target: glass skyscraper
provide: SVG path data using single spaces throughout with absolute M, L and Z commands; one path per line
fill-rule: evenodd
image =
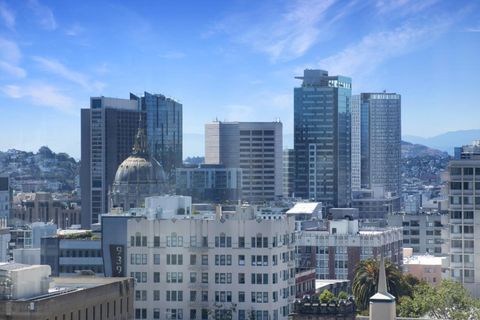
M 328 207 L 349 207 L 351 202 L 351 79 L 343 76 L 329 76 L 327 71 L 305 69 L 303 77 L 295 77 L 303 81 L 302 86 L 294 89 L 294 143 L 296 167 L 295 182 L 295 196 L 316 201 L 321 201 Z
M 360 108 L 360 134 L 361 188 L 372 189 L 378 187 L 382 187 L 385 192 L 392 192 L 400 196 L 401 188 L 401 175 L 400 171 L 401 159 L 401 97 L 399 94 L 382 92 L 383 93 L 362 93 L 358 96 L 354 96 L 354 101 L 358 101 Z

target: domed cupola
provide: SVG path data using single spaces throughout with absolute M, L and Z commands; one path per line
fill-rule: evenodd
M 131 155 L 121 163 L 116 172 L 115 177 L 110 193 L 110 208 L 121 207 L 125 210 L 134 207 L 143 207 L 145 197 L 156 195 L 161 195 L 165 190 L 165 174 L 159 162 L 148 155 L 146 138 L 144 130 L 140 124 Z

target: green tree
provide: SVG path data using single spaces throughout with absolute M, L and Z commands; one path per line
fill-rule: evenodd
M 340 291 L 338 295 L 338 299 L 344 300 L 348 299 L 349 296 L 347 292 L 343 291 Z
M 398 315 L 404 317 L 420 317 L 427 316 L 436 319 L 446 320 L 449 319 L 461 320 L 480 319 L 480 305 L 479 300 L 473 298 L 465 287 L 461 283 L 445 280 L 436 288 L 424 283 L 419 285 L 414 289 L 412 298 L 405 296 L 400 299 L 397 311 Z
M 357 307 L 361 310 L 365 310 L 368 308 L 369 300 L 377 291 L 379 268 L 379 260 L 369 259 L 360 262 L 356 269 L 354 280 L 353 278 L 352 290 L 356 300 Z M 397 266 L 386 259 L 385 263 L 385 267 L 387 282 L 387 287 L 389 292 L 396 297 L 399 297 L 399 293 L 401 278 L 401 273 Z
M 334 301 L 335 299 L 335 295 L 327 289 L 320 294 L 319 299 L 321 303 L 330 303 Z

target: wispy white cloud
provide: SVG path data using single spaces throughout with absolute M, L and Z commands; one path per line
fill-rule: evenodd
M 26 77 L 27 73 L 26 72 L 23 68 L 17 66 L 9 63 L 5 61 L 0 61 L 0 69 L 17 78 L 22 78 Z
M 77 114 L 78 106 L 74 103 L 73 99 L 61 93 L 56 87 L 45 84 L 41 84 L 39 85 L 28 85 L 26 86 L 10 85 L 5 86 L 0 89 L 3 93 L 5 95 L 13 99 L 20 99 L 24 98 L 28 99 L 31 104 L 52 108 L 66 113 Z
M 476 27 L 476 28 L 474 27 L 470 27 L 472 28 L 466 28 L 465 31 L 468 32 L 476 33 L 480 32 L 480 27 Z
M 22 78 L 26 76 L 26 71 L 22 68 L 19 65 L 22 55 L 20 50 L 17 44 L 10 40 L 0 37 L 0 69 L 7 74 L 14 77 L 18 78 Z
M 37 0 L 29 0 L 28 3 L 29 8 L 30 8 L 38 20 L 38 22 L 44 29 L 49 30 L 55 30 L 57 27 L 57 23 L 54 15 L 52 10 L 49 7 L 42 4 Z
M 321 32 L 321 22 L 330 23 L 326 18 L 327 12 L 336 2 L 336 0 L 297 0 L 288 3 L 280 13 L 274 7 L 272 10 L 266 9 L 256 15 L 251 13 L 231 15 L 218 22 L 207 32 L 203 36 L 208 37 L 218 33 L 225 33 L 233 37 L 234 40 L 243 44 L 251 46 L 255 50 L 267 54 L 273 61 L 294 59 L 299 57 L 306 53 L 318 40 Z M 270 10 L 274 14 L 269 14 Z
M 81 35 L 85 30 L 81 25 L 77 24 L 73 24 L 72 26 L 66 29 L 65 30 L 65 34 L 68 36 L 75 37 Z
M 414 14 L 418 13 L 423 10 L 432 6 L 438 2 L 438 0 L 424 0 L 420 1 L 416 0 L 377 0 L 375 4 L 376 9 L 379 14 L 390 14 L 393 12 L 397 15 Z
M 85 89 L 91 91 L 98 92 L 102 90 L 105 86 L 105 84 L 99 81 L 91 80 L 88 76 L 84 74 L 70 69 L 61 63 L 55 60 L 37 56 L 32 58 L 45 70 L 51 73 L 77 84 L 81 86 Z
M 338 53 L 322 59 L 318 64 L 320 68 L 331 71 L 330 73 L 348 75 L 360 79 L 367 76 L 387 61 L 391 59 L 408 53 L 417 49 L 447 31 L 452 22 L 452 19 L 437 19 L 432 22 L 424 24 L 419 24 L 407 23 L 400 27 L 390 30 L 370 33 L 364 37 L 358 42 L 346 47 L 346 48 Z
M 15 25 L 15 19 L 16 21 L 15 15 L 13 12 L 4 2 L 0 1 L 0 17 L 3 21 L 6 27 L 10 29 L 14 29 Z
M 187 56 L 186 55 L 186 54 L 182 52 L 176 51 L 170 51 L 159 55 L 159 57 L 163 59 L 167 59 L 172 60 L 181 59 Z

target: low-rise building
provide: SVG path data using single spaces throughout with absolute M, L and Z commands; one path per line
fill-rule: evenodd
M 443 267 L 444 261 L 447 257 L 437 257 L 430 255 L 414 255 L 406 254 L 405 251 L 409 248 L 404 248 L 403 272 L 409 274 L 434 286 L 438 285 L 442 279 Z
M 0 218 L 0 262 L 6 262 L 10 260 L 9 253 L 9 249 L 11 238 L 10 231 L 7 227 L 7 222 L 6 218 Z
M 39 222 L 53 222 L 60 228 L 64 228 L 64 229 L 76 224 L 80 224 L 81 212 L 78 199 L 73 199 L 66 196 L 60 196 L 55 194 L 44 192 L 37 192 L 35 193 L 24 193 L 16 195 L 12 209 L 13 218 L 18 219 L 26 223 Z
M 415 255 L 423 255 L 428 254 L 438 256 L 442 256 L 442 245 L 444 241 L 442 237 L 442 230 L 444 229 L 448 219 L 446 214 L 422 212 L 414 214 L 400 213 L 388 215 L 387 220 L 389 226 L 396 227 L 403 227 L 403 246 L 406 247 L 412 248 Z
M 397 227 L 379 228 L 360 228 L 358 220 L 341 219 L 323 221 L 317 227 L 303 230 L 297 233 L 297 268 L 300 270 L 314 268 L 317 270 L 317 279 L 344 279 L 353 280 L 356 267 L 361 260 L 372 258 L 386 257 L 396 264 L 401 265 L 403 260 L 402 245 L 403 236 L 402 229 Z
M 384 219 L 390 213 L 400 211 L 400 205 L 401 201 L 399 196 L 384 192 L 383 188 L 380 187 L 372 189 L 362 189 L 359 191 L 354 191 L 352 194 L 352 208 L 357 208 L 359 211 L 359 215 L 360 219 Z
M 51 267 L 53 276 L 66 276 L 74 274 L 80 271 L 90 271 L 99 276 L 104 276 L 104 271 L 101 246 L 101 239 L 99 235 L 93 233 L 89 230 L 60 230 L 57 235 L 41 238 L 41 263 Z
M 146 197 L 146 207 L 119 214 L 102 215 L 103 254 L 106 276 L 131 276 L 136 279 L 134 312 L 142 319 L 208 319 L 212 317 L 245 320 L 254 315 L 254 319 L 286 319 L 295 295 L 295 271 L 294 254 L 295 242 L 293 218 L 284 215 L 282 219 L 267 220 L 256 217 L 254 207 L 245 205 L 234 207 L 235 211 L 227 211 L 219 205 L 216 212 L 192 214 L 190 197 L 172 196 Z
M 89 276 L 50 278 L 50 266 L 40 265 L 31 266 L 14 263 L 0 264 L 0 277 L 7 280 L 0 287 L 0 314 L 2 319 L 13 320 L 78 319 L 110 319 L 129 320 L 134 319 L 133 308 L 133 299 L 134 286 L 132 278 L 100 278 Z

